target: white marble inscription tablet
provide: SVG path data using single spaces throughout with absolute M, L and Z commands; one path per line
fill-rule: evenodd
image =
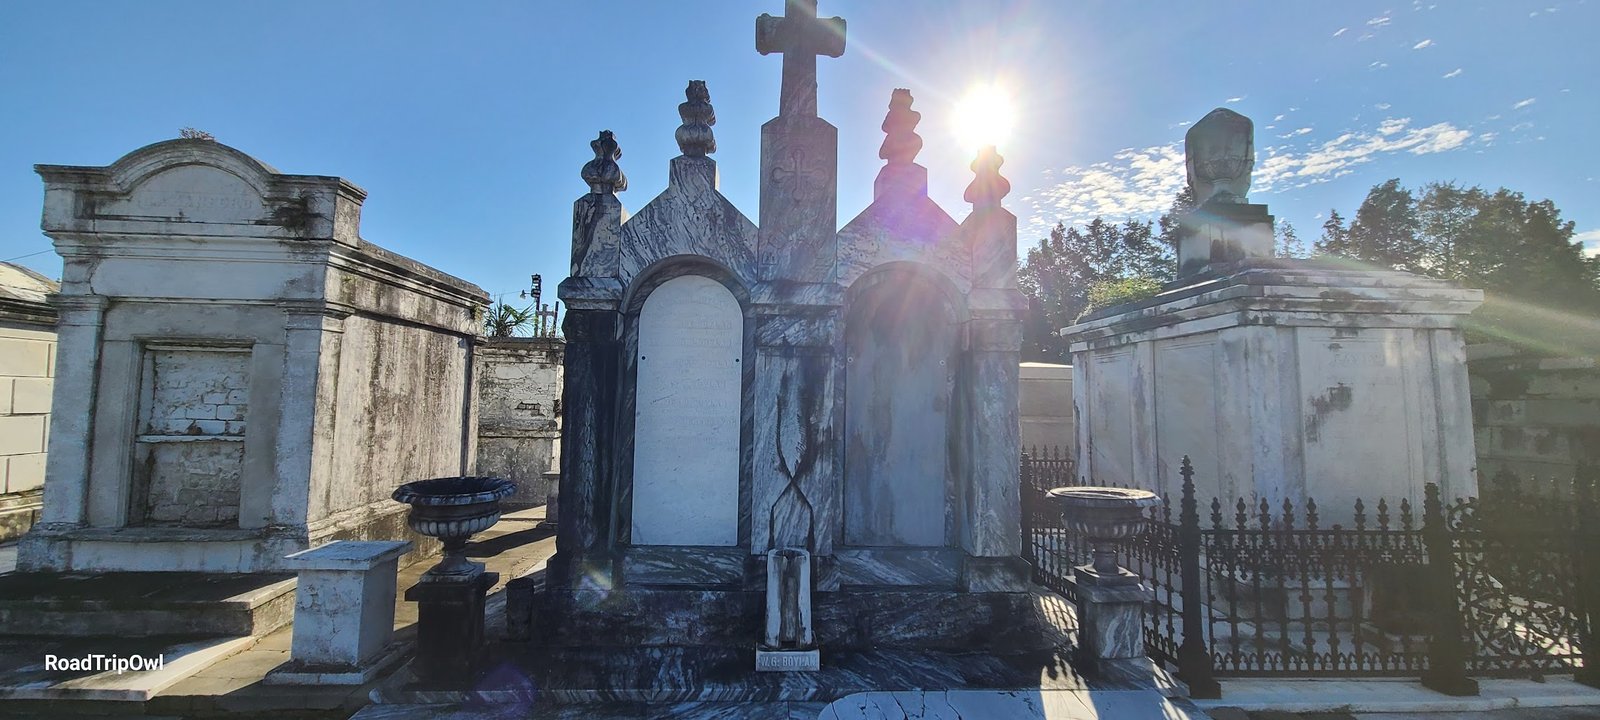
M 743 317 L 737 300 L 727 288 L 708 277 L 688 275 L 670 279 L 652 291 L 641 310 L 638 343 L 632 509 L 632 542 L 636 545 L 735 546 L 738 542 L 738 497 L 742 335 Z

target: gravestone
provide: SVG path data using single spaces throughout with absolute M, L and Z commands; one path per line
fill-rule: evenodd
M 572 269 L 559 291 L 568 308 L 558 541 L 535 616 L 546 622 L 541 643 L 572 646 L 718 646 L 745 649 L 761 642 L 771 603 L 807 608 L 816 646 L 844 648 L 888 644 L 944 648 L 1025 647 L 1039 640 L 1022 620 L 1034 609 L 1020 550 L 1018 378 L 1022 297 L 1016 287 L 1016 220 L 1000 204 L 1009 189 L 992 148 L 972 164 L 971 213 L 959 224 L 927 196 L 927 170 L 914 162 L 922 143 L 910 91 L 891 92 L 873 204 L 836 230 L 837 131 L 817 114 L 816 58 L 844 53 L 844 20 L 817 17 L 814 0 L 788 0 L 785 16 L 757 19 L 757 51 L 784 56 L 778 115 L 762 126 L 760 229 L 718 192 L 713 108 L 704 82 L 689 83 L 676 136 L 683 155 L 671 160 L 667 189 L 630 217 L 615 195 L 627 187 L 618 137 L 602 131 L 581 174 L 591 191 L 574 206 Z M 805 598 L 793 598 L 770 585 L 795 579 L 795 563 L 805 564 Z M 773 573 L 771 557 L 782 557 L 788 571 Z
M 182 139 L 148 145 L 105 167 L 36 166 L 46 184 L 43 227 L 64 259 L 58 360 L 42 521 L 22 540 L 18 566 L 31 571 L 188 571 L 210 573 L 270 573 L 288 570 L 284 556 L 336 539 L 408 539 L 403 507 L 387 500 L 392 487 L 414 478 L 461 474 L 471 468 L 473 438 L 469 381 L 475 319 L 488 300 L 479 288 L 369 243 L 358 235 L 363 190 L 337 177 L 283 174 L 233 148 L 210 140 Z
M 1072 345 L 1080 475 L 1097 484 L 1122 484 L 1177 493 L 1179 460 L 1191 456 L 1199 497 L 1263 499 L 1276 508 L 1287 498 L 1298 508 L 1314 497 L 1323 526 L 1351 523 L 1355 499 L 1407 499 L 1420 508 L 1424 483 L 1439 482 L 1446 497 L 1477 495 L 1472 423 L 1461 326 L 1483 293 L 1399 271 L 1353 269 L 1338 261 L 1273 258 L 1267 207 L 1244 202 L 1254 158 L 1249 119 L 1219 108 L 1191 129 L 1188 143 L 1190 180 L 1201 203 L 1181 221 L 1178 279 L 1153 298 L 1100 310 L 1062 333 Z

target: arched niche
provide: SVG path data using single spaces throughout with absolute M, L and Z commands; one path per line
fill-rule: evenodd
M 849 547 L 943 547 L 952 543 L 953 499 L 960 458 L 958 394 L 962 319 L 948 289 L 930 271 L 899 267 L 874 271 L 858 279 L 849 292 L 845 317 L 845 417 L 843 493 L 843 542 Z
M 739 479 L 741 464 L 741 414 L 744 320 L 739 301 L 723 283 L 703 275 L 685 274 L 664 281 L 650 291 L 639 312 L 635 378 L 630 543 L 636 546 L 734 546 L 739 544 Z

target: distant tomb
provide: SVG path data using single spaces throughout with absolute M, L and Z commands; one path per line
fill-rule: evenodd
M 337 177 L 282 174 L 233 148 L 205 139 L 181 139 L 146 146 L 105 167 L 37 166 L 46 186 L 43 227 L 64 259 L 55 401 L 41 522 L 22 540 L 18 566 L 33 571 L 185 571 L 253 573 L 285 571 L 284 556 L 337 539 L 408 538 L 403 507 L 388 500 L 394 486 L 418 478 L 465 473 L 472 453 L 470 377 L 471 347 L 486 295 L 475 286 L 378 247 L 358 237 L 363 190 Z
M 1447 498 L 1477 495 L 1471 407 L 1461 326 L 1482 300 L 1482 292 L 1401 271 L 1355 268 L 1331 259 L 1294 260 L 1272 257 L 1272 219 L 1264 205 L 1246 203 L 1254 157 L 1251 122 L 1234 112 L 1218 108 L 1195 125 L 1187 137 L 1189 180 L 1201 204 L 1182 218 L 1178 250 L 1179 278 L 1154 298 L 1107 308 L 1062 331 L 1071 344 L 1079 437 L 1078 474 L 1097 484 L 1119 484 L 1177 493 L 1179 460 L 1191 456 L 1201 499 L 1265 501 L 1276 509 L 1286 500 L 1301 508 L 1315 498 L 1323 527 L 1352 522 L 1354 501 L 1405 500 L 1420 508 L 1425 483 L 1438 482 Z

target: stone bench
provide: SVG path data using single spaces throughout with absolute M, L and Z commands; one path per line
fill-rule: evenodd
M 267 684 L 361 685 L 371 680 L 376 674 L 398 656 L 400 648 L 392 642 L 396 598 L 398 558 L 412 548 L 411 541 L 338 541 L 286 556 L 286 563 L 299 571 L 290 661 L 266 675 Z

